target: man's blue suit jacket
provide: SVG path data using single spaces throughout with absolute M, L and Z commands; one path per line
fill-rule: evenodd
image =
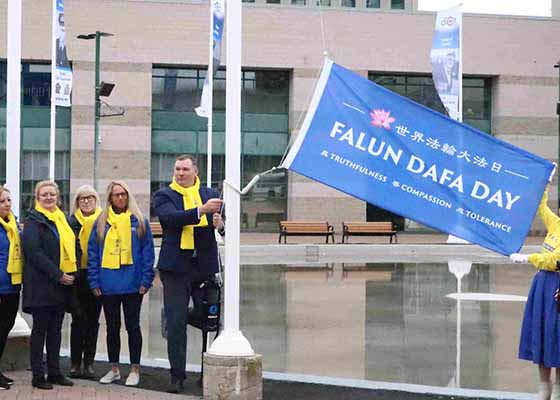
M 212 214 L 207 214 L 208 227 L 194 227 L 194 242 L 196 251 L 190 250 L 181 250 L 180 245 L 182 230 L 184 225 L 195 225 L 199 223 L 196 208 L 184 210 L 182 195 L 168 187 L 160 189 L 156 192 L 153 199 L 155 212 L 159 219 L 163 230 L 162 241 L 157 268 L 164 271 L 190 275 L 192 280 L 201 281 L 218 272 L 218 251 L 212 221 Z M 212 188 L 200 187 L 199 192 L 203 203 L 212 198 L 219 198 L 219 193 Z

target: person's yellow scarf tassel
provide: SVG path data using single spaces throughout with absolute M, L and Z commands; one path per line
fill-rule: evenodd
M 87 269 L 88 253 L 88 243 L 93 226 L 97 218 L 101 212 L 101 208 L 97 207 L 92 215 L 84 216 L 80 208 L 74 214 L 76 218 L 81 225 L 81 228 L 78 237 L 80 242 L 80 246 L 82 250 L 81 262 L 80 265 L 81 269 Z
M 111 206 L 109 206 L 107 222 L 110 226 L 105 237 L 103 250 L 102 263 L 102 268 L 113 269 L 118 269 L 123 265 L 133 265 L 132 248 L 131 215 L 129 210 L 116 214 Z
M 183 196 L 183 202 L 184 210 L 189 210 L 203 205 L 199 192 L 200 186 L 200 180 L 196 176 L 194 185 L 190 187 L 186 188 L 179 185 L 174 178 L 172 182 L 169 187 Z M 181 238 L 180 248 L 183 250 L 194 250 L 194 227 L 205 227 L 209 225 L 205 214 L 200 216 L 200 222 L 196 225 L 187 225 L 183 227 Z
M 21 284 L 22 282 L 23 265 L 21 253 L 21 242 L 19 232 L 14 215 L 10 212 L 8 216 L 8 221 L 5 221 L 4 218 L 0 218 L 0 223 L 6 231 L 9 242 L 9 254 L 8 258 L 7 271 L 11 276 L 11 283 L 14 285 Z
M 76 240 L 75 235 L 68 223 L 65 215 L 58 207 L 52 212 L 44 208 L 37 202 L 35 206 L 35 210 L 44 215 L 46 218 L 54 223 L 58 232 L 60 248 L 60 262 L 59 267 L 62 272 L 67 273 L 77 272 L 76 259 Z

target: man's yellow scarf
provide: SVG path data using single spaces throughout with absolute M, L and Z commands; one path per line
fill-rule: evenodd
M 183 202 L 184 210 L 192 209 L 200 206 L 203 204 L 199 193 L 200 185 L 200 180 L 196 176 L 194 185 L 187 188 L 180 186 L 173 177 L 173 181 L 169 187 L 183 196 Z M 183 250 L 194 250 L 194 227 L 205 227 L 209 225 L 205 214 L 200 216 L 200 222 L 196 225 L 185 225 L 182 230 L 180 248 Z
M 129 210 L 124 211 L 117 215 L 111 206 L 108 210 L 108 215 L 107 222 L 110 226 L 105 237 L 102 261 L 102 268 L 114 269 L 118 269 L 123 265 L 129 265 L 133 264 L 132 249 L 131 214 Z
M 44 208 L 36 201 L 35 210 L 44 215 L 46 218 L 54 223 L 58 232 L 60 249 L 60 262 L 59 266 L 61 271 L 65 273 L 77 272 L 76 261 L 76 240 L 75 235 L 68 223 L 64 214 L 57 206 L 55 211 L 51 212 Z
M 76 218 L 81 225 L 81 228 L 78 236 L 80 241 L 80 245 L 82 250 L 81 263 L 80 267 L 83 269 L 87 269 L 88 253 L 88 243 L 93 226 L 97 218 L 101 212 L 101 208 L 97 207 L 94 213 L 88 216 L 84 216 L 80 208 L 74 214 Z
M 20 284 L 22 283 L 22 278 L 23 266 L 21 254 L 21 244 L 19 232 L 14 215 L 10 212 L 7 223 L 4 218 L 0 218 L 0 223 L 6 231 L 9 242 L 9 254 L 8 258 L 7 271 L 11 276 L 11 281 L 13 285 Z

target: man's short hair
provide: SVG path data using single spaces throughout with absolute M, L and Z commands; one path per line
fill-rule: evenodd
M 175 161 L 179 161 L 190 160 L 193 166 L 197 168 L 198 168 L 198 162 L 196 158 L 194 156 L 186 154 L 182 154 L 178 156 L 177 156 L 175 160 Z

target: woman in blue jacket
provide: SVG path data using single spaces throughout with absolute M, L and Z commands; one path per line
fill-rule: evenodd
M 107 186 L 105 208 L 99 216 L 94 227 L 88 243 L 88 278 L 90 286 L 95 296 L 101 296 L 107 327 L 107 346 L 111 370 L 100 379 L 100 383 L 110 383 L 120 380 L 119 360 L 120 350 L 121 303 L 124 312 L 125 322 L 128 338 L 131 369 L 125 384 L 130 387 L 138 385 L 140 377 L 140 363 L 142 343 L 142 336 L 140 326 L 140 312 L 143 296 L 151 288 L 154 277 L 153 265 L 155 261 L 153 239 L 148 220 L 143 215 L 124 181 L 113 181 Z
M 14 325 L 18 309 L 22 276 L 22 267 L 21 244 L 19 228 L 11 209 L 11 201 L 10 192 L 4 187 L 0 185 L 0 299 L 0 360 L 3 353 L 6 343 L 8 335 Z M 0 389 L 9 389 L 13 382 L 13 380 L 7 377 L 0 372 Z

